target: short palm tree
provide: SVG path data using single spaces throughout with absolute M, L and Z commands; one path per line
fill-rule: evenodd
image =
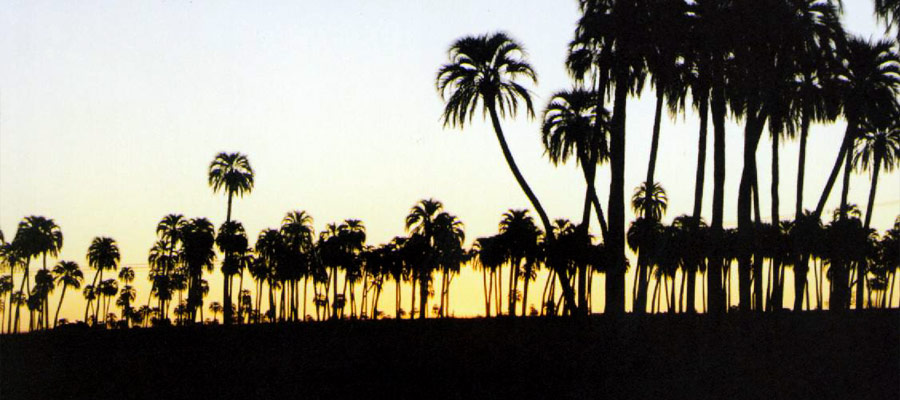
M 505 139 L 500 122 L 500 117 L 514 116 L 518 109 L 520 100 L 524 102 L 526 114 L 534 116 L 532 101 L 529 91 L 516 80 L 525 79 L 537 82 L 536 74 L 529 63 L 525 61 L 523 48 L 504 32 L 474 36 L 466 36 L 455 41 L 449 48 L 449 62 L 439 69 L 437 77 L 437 88 L 447 103 L 442 116 L 445 126 L 463 126 L 472 119 L 480 103 L 483 113 L 490 117 L 495 133 L 506 161 L 519 185 L 540 217 L 546 232 L 552 232 L 551 223 L 543 207 L 519 170 Z M 569 304 L 575 304 L 568 277 L 560 276 L 564 292 L 570 300 Z
M 223 307 L 219 302 L 215 301 L 214 301 L 210 303 L 209 308 L 210 311 L 213 312 L 213 321 L 218 322 L 217 317 L 218 313 L 222 312 L 223 311 Z
M 223 152 L 218 154 L 210 164 L 208 171 L 208 182 L 215 193 L 222 189 L 227 193 L 228 199 L 226 222 L 231 220 L 232 200 L 235 194 L 242 197 L 244 193 L 248 193 L 252 191 L 254 184 L 254 173 L 245 154 L 237 153 L 227 153 Z
M 215 229 L 212 223 L 205 218 L 192 218 L 182 228 L 181 235 L 183 243 L 182 258 L 187 271 L 188 299 L 187 305 L 190 312 L 191 322 L 195 321 L 197 309 L 202 307 L 201 281 L 203 272 L 212 272 L 215 259 L 214 245 L 215 241 Z
M 114 239 L 107 237 L 95 237 L 92 241 L 89 247 L 87 257 L 89 266 L 96 270 L 95 275 L 90 286 L 98 290 L 98 282 L 103 282 L 103 272 L 106 270 L 116 270 L 118 267 L 118 263 L 121 257 L 117 243 Z M 95 308 L 95 321 L 100 309 L 99 303 Z M 86 310 L 91 307 L 91 302 L 93 299 L 89 298 Z
M 56 313 L 54 319 L 54 329 L 59 319 L 59 314 L 67 288 L 80 289 L 83 279 L 83 273 L 77 263 L 73 261 L 60 261 L 53 269 L 53 273 L 56 278 L 57 284 L 62 286 L 63 289 L 60 298 Z
M 232 314 L 231 314 L 233 278 L 234 274 L 239 272 L 240 257 L 242 252 L 248 247 L 248 241 L 244 227 L 239 221 L 227 221 L 220 226 L 216 240 L 216 245 L 225 255 L 222 265 L 222 270 L 224 278 L 224 288 L 223 292 L 224 302 L 224 323 L 229 325 L 232 321 Z

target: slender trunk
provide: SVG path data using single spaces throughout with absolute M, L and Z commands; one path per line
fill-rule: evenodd
M 780 181 L 779 162 L 779 144 L 780 132 L 772 135 L 772 173 L 771 192 L 772 202 L 771 207 L 773 232 L 780 232 L 780 217 L 779 208 L 780 204 L 779 187 Z M 777 274 L 780 263 L 773 259 L 770 272 L 773 277 L 772 282 L 769 287 L 769 291 L 773 293 L 768 299 L 766 307 L 771 310 L 781 307 L 780 293 L 782 290 L 778 284 L 778 280 L 774 278 Z
M 486 312 L 485 317 L 490 317 L 490 295 L 488 289 L 487 267 L 482 266 L 483 276 L 483 290 L 485 298 L 485 302 Z
M 713 193 L 712 216 L 710 228 L 710 237 L 711 247 L 707 266 L 708 306 L 710 315 L 718 315 L 725 312 L 728 306 L 725 302 L 724 291 L 722 285 L 722 243 L 725 175 L 725 121 L 726 105 L 723 87 L 715 87 L 712 92 L 712 98 L 710 104 L 714 130 L 714 188 Z
M 708 125 L 708 116 L 709 106 L 708 91 L 701 88 L 698 92 L 700 122 L 700 126 L 698 138 L 697 169 L 696 170 L 694 200 L 692 217 L 693 216 L 695 228 L 699 227 L 702 216 L 703 193 L 705 177 L 705 167 Z M 700 254 L 692 254 L 691 258 L 692 262 L 688 269 L 688 274 L 687 313 L 695 313 L 696 273 L 703 258 Z M 706 295 L 704 290 L 703 300 L 705 305 L 706 299 Z
M 628 90 L 627 82 L 628 73 L 621 65 L 616 72 L 616 82 L 610 143 L 610 160 L 611 178 L 608 208 L 609 216 L 609 235 L 606 245 L 610 255 L 611 264 L 606 275 L 606 293 L 605 313 L 620 314 L 625 312 L 625 290 L 624 286 L 626 265 L 625 253 L 624 200 L 624 184 L 626 133 L 626 109 Z
M 876 152 L 874 162 L 874 167 L 870 189 L 868 197 L 864 226 L 867 231 L 869 229 L 873 211 L 874 201 L 879 178 L 880 168 L 883 158 L 883 153 L 879 152 Z
M 743 159 L 744 163 L 742 175 L 740 182 L 738 198 L 738 231 L 740 243 L 738 254 L 739 258 L 738 272 L 739 276 L 739 306 L 741 311 L 749 311 L 751 307 L 751 297 L 750 276 L 752 267 L 751 258 L 754 240 L 754 227 L 751 215 L 752 195 L 752 187 L 756 177 L 756 162 L 755 155 L 765 118 L 761 115 L 756 115 L 759 111 L 757 107 L 750 106 L 751 114 L 747 116 L 747 120 L 745 128 Z
M 868 231 L 870 224 L 873 211 L 874 201 L 879 177 L 880 167 L 883 157 L 883 153 L 877 151 L 875 155 L 873 175 L 872 176 L 872 182 L 868 198 L 865 218 L 864 223 L 864 229 Z M 865 279 L 861 279 L 867 275 L 867 265 L 864 261 L 858 263 L 860 269 L 858 273 L 859 277 L 857 279 L 857 308 L 861 309 L 862 300 L 865 292 Z
M 822 193 L 815 211 L 815 216 L 817 217 L 821 216 L 828 198 L 839 173 L 843 165 L 845 158 L 848 154 L 855 138 L 856 132 L 854 128 L 856 118 L 851 117 L 848 118 L 849 122 L 836 160 Z
M 753 309 L 759 311 L 763 311 L 763 299 L 764 295 L 763 280 L 763 263 L 764 259 L 761 253 L 762 249 L 759 246 L 758 240 L 754 239 L 754 243 L 751 242 L 753 258 L 752 268 L 753 296 Z M 753 197 L 755 221 L 754 230 L 754 236 L 758 235 L 762 224 L 759 197 L 759 189 L 756 175 L 753 184 Z
M 520 172 L 515 162 L 506 142 L 493 101 L 487 101 L 487 106 L 497 138 L 507 163 L 511 170 L 516 180 L 538 214 L 544 226 L 546 234 L 550 240 L 554 239 L 552 234 L 553 230 L 549 219 L 544 209 L 536 197 Z M 574 294 L 568 278 L 565 274 L 560 274 L 560 279 L 563 289 L 563 294 L 567 299 L 567 303 L 574 305 Z M 551 267 L 557 263 L 554 258 L 550 263 Z
M 411 279 L 412 280 L 411 291 L 411 306 L 409 315 L 412 320 L 415 316 L 416 294 L 416 287 L 418 280 L 417 273 L 413 272 Z
M 58 321 L 59 314 L 68 285 L 64 284 L 62 292 L 60 298 L 57 310 L 55 314 L 53 327 L 56 328 Z
M 530 268 L 526 265 L 525 269 L 525 273 L 523 285 L 524 285 L 523 289 L 522 310 L 521 314 L 523 317 L 528 316 L 526 309 L 527 305 L 528 291 L 530 276 Z
M 419 297 L 420 295 L 419 302 L 420 307 L 419 312 L 419 318 L 422 319 L 426 318 L 426 311 L 428 299 L 428 292 L 430 284 L 430 276 L 425 276 L 430 274 L 421 273 L 420 277 L 421 281 L 419 285 Z

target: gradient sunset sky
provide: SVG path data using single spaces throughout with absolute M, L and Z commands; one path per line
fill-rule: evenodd
M 146 260 L 160 218 L 169 213 L 208 217 L 217 226 L 225 220 L 226 196 L 214 194 L 206 182 L 207 165 L 219 151 L 246 153 L 257 175 L 252 194 L 234 202 L 233 217 L 244 223 L 252 242 L 261 229 L 278 226 L 285 212 L 296 209 L 309 211 L 320 231 L 326 223 L 352 218 L 364 220 L 370 244 L 379 244 L 404 233 L 403 218 L 420 198 L 437 198 L 466 224 L 467 246 L 476 237 L 494 234 L 503 211 L 530 206 L 503 159 L 490 124 L 478 119 L 464 130 L 443 128 L 439 118 L 444 105 L 434 87 L 435 72 L 447 59 L 447 47 L 459 36 L 503 30 L 523 44 L 540 81 L 532 88 L 538 114 L 555 91 L 572 87 L 563 64 L 578 15 L 576 1 L 499 1 L 465 0 L 448 2 L 398 1 L 309 2 L 179 1 L 118 2 L 5 1 L 0 18 L 0 204 L 0 228 L 10 240 L 24 215 L 41 215 L 54 219 L 65 236 L 60 259 L 77 261 L 87 272 L 86 251 L 93 236 L 113 236 L 120 244 L 123 265 L 136 266 L 139 306 L 147 300 Z M 580 219 L 585 182 L 574 164 L 554 168 L 544 156 L 539 137 L 539 120 L 520 115 L 502 122 L 508 141 L 524 175 L 553 218 Z M 666 221 L 692 210 L 698 122 L 692 110 L 674 120 L 664 117 L 656 177 L 667 190 L 670 203 Z M 646 87 L 642 98 L 629 101 L 625 185 L 627 194 L 645 178 L 653 116 L 654 93 Z M 813 125 L 810 136 L 804 206 L 814 208 L 834 161 L 846 124 L 842 120 L 830 126 Z M 742 126 L 731 122 L 728 127 L 725 225 L 735 225 L 737 189 L 741 168 Z M 881 174 L 872 227 L 887 229 L 900 211 L 900 173 Z M 870 0 L 845 1 L 845 29 L 868 38 L 882 38 L 885 28 L 875 21 Z M 454 281 L 454 310 L 459 316 L 483 312 L 480 274 L 466 274 Z M 786 142 L 781 151 L 781 216 L 793 216 L 798 143 Z M 770 144 L 767 136 L 759 146 L 758 157 L 762 209 L 769 210 Z M 861 172 L 852 178 L 850 200 L 864 208 L 870 177 Z M 80 319 L 83 297 L 70 291 L 61 316 Z M 711 133 L 703 214 L 710 218 L 712 186 Z M 608 195 L 609 171 L 602 167 L 596 181 L 602 203 Z M 206 303 L 221 300 L 221 278 L 217 268 Z M 836 187 L 826 211 L 836 206 L 840 187 Z M 381 308 L 394 310 L 390 295 Z

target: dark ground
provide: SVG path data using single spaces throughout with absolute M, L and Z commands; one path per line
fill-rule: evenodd
M 559 398 L 900 398 L 900 312 L 867 311 L 840 315 L 825 313 L 746 315 L 729 315 L 717 323 L 703 316 L 595 316 L 584 322 L 565 319 L 490 319 L 410 321 L 347 321 L 299 324 L 226 327 L 217 326 L 99 331 L 72 328 L 50 332 L 0 337 L 0 399 L 29 398 L 313 398 Z

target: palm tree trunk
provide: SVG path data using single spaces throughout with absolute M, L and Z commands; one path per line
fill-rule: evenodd
M 488 289 L 488 285 L 487 268 L 482 265 L 483 279 L 483 291 L 485 299 L 485 303 L 486 311 L 485 317 L 490 317 L 490 295 Z
M 628 91 L 628 73 L 623 66 L 618 66 L 616 73 L 616 82 L 614 104 L 611 124 L 610 155 L 611 180 L 608 206 L 609 220 L 609 236 L 607 240 L 607 248 L 611 257 L 611 263 L 608 267 L 606 279 L 606 293 L 605 313 L 620 314 L 625 312 L 625 271 L 626 267 L 625 250 L 625 237 L 624 216 L 625 212 L 624 193 L 626 110 Z
M 710 236 L 711 246 L 707 268 L 708 304 L 710 314 L 715 316 L 725 312 L 728 306 L 725 301 L 724 290 L 722 286 L 722 245 L 725 171 L 725 124 L 726 100 L 723 87 L 719 86 L 713 89 L 710 105 L 714 130 L 714 188 L 713 193 L 712 216 L 710 228 Z
M 523 289 L 522 310 L 521 315 L 524 317 L 528 315 L 526 311 L 527 303 L 528 291 L 530 276 L 530 269 L 527 265 L 525 269 L 525 274 L 523 285 L 524 285 Z
M 753 255 L 753 265 L 752 269 L 753 279 L 753 289 L 754 297 L 753 302 L 755 311 L 763 311 L 763 299 L 764 295 L 763 280 L 763 263 L 764 259 L 761 253 L 762 248 L 759 248 L 759 244 L 756 240 L 752 243 Z M 755 221 L 755 231 L 754 235 L 757 235 L 762 225 L 759 196 L 758 176 L 754 173 L 753 186 L 753 198 Z
M 426 311 L 428 299 L 428 292 L 430 281 L 430 276 L 425 276 L 428 274 L 422 273 L 420 276 L 421 281 L 419 285 L 419 297 L 420 295 L 419 302 L 420 307 L 419 312 L 419 319 L 425 319 L 427 313 Z
M 416 287 L 418 280 L 417 273 L 413 271 L 411 278 L 412 283 L 411 288 L 411 306 L 409 314 L 411 320 L 415 317 L 416 293 Z
M 303 303 L 301 320 L 306 322 L 307 314 L 307 309 L 308 297 L 307 293 L 309 276 L 307 274 L 304 278 L 303 299 Z
M 61 307 L 68 285 L 64 284 L 63 285 L 63 289 L 60 298 L 56 313 L 55 314 L 53 327 L 56 328 L 56 327 L 58 323 L 58 318 Z
M 815 212 L 815 216 L 821 216 L 828 198 L 839 173 L 843 165 L 845 156 L 847 157 L 856 134 L 854 128 L 856 119 L 852 117 L 848 117 L 848 125 L 836 160 L 831 173 L 817 205 Z
M 747 122 L 745 127 L 743 160 L 744 164 L 739 188 L 737 213 L 738 217 L 738 231 L 740 244 L 738 273 L 739 277 L 739 306 L 741 311 L 749 311 L 751 307 L 751 289 L 750 284 L 752 245 L 754 241 L 754 227 L 751 215 L 752 195 L 752 187 L 756 177 L 756 163 L 755 154 L 765 120 L 765 116 L 757 115 L 758 109 L 754 106 L 750 106 L 751 114 L 747 116 Z
M 495 104 L 491 101 L 486 101 L 494 130 L 506 161 L 516 180 L 538 214 L 544 226 L 546 235 L 552 240 L 553 236 L 552 234 L 553 230 L 549 219 L 543 207 L 525 180 L 518 168 L 509 149 L 504 136 L 495 107 Z M 560 273 L 560 279 L 563 289 L 563 294 L 567 299 L 567 303 L 575 305 L 574 298 L 574 294 L 568 278 L 564 273 Z M 550 261 L 551 268 L 558 263 L 554 260 Z

